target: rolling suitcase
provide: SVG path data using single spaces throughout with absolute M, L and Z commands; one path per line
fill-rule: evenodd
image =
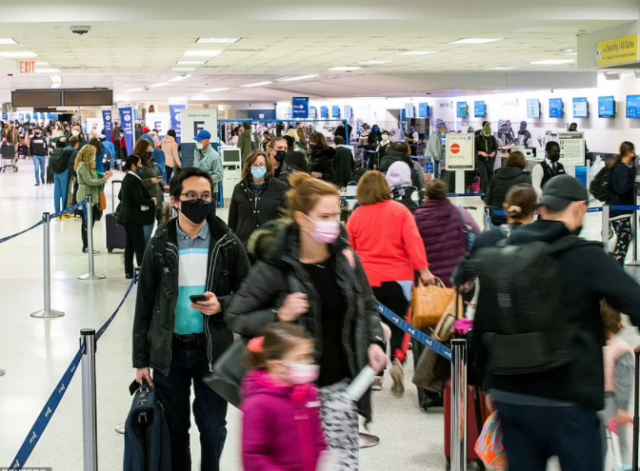
M 486 469 L 482 461 L 477 455 L 475 451 L 475 445 L 481 433 L 484 423 L 489 416 L 489 412 L 486 407 L 486 395 L 478 386 L 468 386 L 466 412 L 467 410 L 467 462 L 475 462 L 480 470 Z M 445 389 L 444 393 L 445 447 L 445 456 L 447 460 L 447 469 L 450 470 L 451 448 L 451 390 L 449 384 Z
M 126 235 L 125 228 L 117 222 L 116 214 L 115 195 L 115 184 L 117 183 L 122 184 L 122 181 L 112 181 L 112 213 L 106 215 L 106 245 L 108 253 L 112 253 L 114 249 L 124 249 L 126 245 Z
M 54 184 L 54 173 L 51 169 L 49 165 L 47 163 L 46 168 L 46 183 L 49 184 Z

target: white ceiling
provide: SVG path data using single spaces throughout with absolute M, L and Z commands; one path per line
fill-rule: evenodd
M 187 73 L 193 74 L 189 79 L 145 92 L 131 92 L 132 97 L 197 95 L 210 88 L 230 87 L 232 91 L 209 94 L 213 100 L 223 93 L 227 99 L 281 99 L 300 89 L 318 97 L 403 94 L 410 91 L 416 94 L 433 90 L 425 82 L 425 74 L 478 72 L 493 67 L 516 67 L 519 72 L 539 71 L 552 72 L 575 70 L 575 63 L 556 66 L 531 65 L 535 61 L 553 59 L 576 59 L 564 54 L 562 50 L 576 47 L 578 35 L 638 20 L 638 2 L 634 0 L 617 0 L 601 6 L 601 0 L 541 0 L 515 5 L 496 0 L 450 0 L 446 3 L 424 0 L 405 0 L 401 6 L 382 0 L 325 1 L 321 4 L 276 0 L 266 3 L 253 0 L 225 3 L 196 0 L 142 2 L 113 0 L 96 5 L 79 4 L 70 0 L 47 1 L 32 0 L 27 12 L 20 4 L 0 4 L 0 37 L 14 38 L 19 45 L 0 46 L 0 52 L 32 51 L 53 67 L 61 70 L 64 87 L 112 87 L 118 96 Z M 0 99 L 6 100 L 10 90 L 18 88 L 46 88 L 51 84 L 48 76 L 5 76 L 16 72 L 16 60 L 0 59 Z M 193 49 L 223 51 L 202 65 L 192 72 L 171 72 L 178 60 L 207 60 L 183 55 Z M 452 45 L 447 43 L 466 37 L 505 38 L 499 42 L 483 45 Z M 333 66 L 356 66 L 366 60 L 391 61 L 383 65 L 367 66 L 350 73 L 328 71 Z M 198 37 L 241 37 L 235 44 L 195 44 Z M 280 78 L 319 73 L 317 77 L 298 82 L 276 82 Z M 91 31 L 82 37 L 69 32 L 72 25 L 91 26 Z M 246 84 L 271 80 L 276 84 L 258 89 L 240 87 Z M 438 51 L 426 56 L 406 56 L 399 53 L 413 50 Z

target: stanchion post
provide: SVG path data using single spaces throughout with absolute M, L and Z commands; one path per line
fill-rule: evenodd
M 31 313 L 30 316 L 36 318 L 54 318 L 64 316 L 64 312 L 51 309 L 51 281 L 50 258 L 50 212 L 43 212 L 43 263 L 44 269 L 43 273 L 44 291 L 44 309 Z
M 98 471 L 97 430 L 97 411 L 95 357 L 96 351 L 96 333 L 94 329 L 83 329 L 81 332 L 81 341 L 84 348 L 82 362 L 82 390 L 83 412 L 83 455 L 84 471 Z
M 603 206 L 601 225 L 601 236 L 605 251 L 608 252 L 609 232 L 609 227 L 610 225 L 609 220 L 610 208 L 607 204 Z
M 452 346 L 453 358 L 451 368 L 451 471 L 466 471 L 467 467 L 467 358 L 467 343 L 466 339 L 452 339 Z
M 639 266 L 640 264 L 638 256 L 638 213 L 634 210 L 631 215 L 632 221 L 633 247 L 633 259 L 626 263 L 626 265 L 633 266 Z M 637 205 L 637 182 L 634 186 L 634 206 Z
M 95 273 L 94 266 L 93 236 L 92 225 L 93 227 L 93 207 L 91 195 L 87 195 L 85 202 L 85 215 L 87 239 L 87 248 L 89 263 L 89 273 L 79 276 L 78 279 L 83 280 L 97 280 L 106 278 L 105 275 Z

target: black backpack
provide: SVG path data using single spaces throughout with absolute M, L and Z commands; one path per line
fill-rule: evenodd
M 67 169 L 70 153 L 67 147 L 63 148 L 56 148 L 49 159 L 49 166 L 52 171 L 56 174 L 62 173 Z
M 607 202 L 609 199 L 611 191 L 611 187 L 610 183 L 611 179 L 612 167 L 606 166 L 601 169 L 593 179 L 589 187 L 590 193 L 597 199 L 602 202 Z
M 482 323 L 483 334 L 481 340 L 488 372 L 494 375 L 517 375 L 548 371 L 569 363 L 573 360 L 570 348 L 574 338 L 574 327 L 568 323 L 563 315 L 561 304 L 562 286 L 558 273 L 556 257 L 562 252 L 591 243 L 577 237 L 566 236 L 552 243 L 538 241 L 520 245 L 512 245 L 505 239 L 498 246 L 479 250 L 475 262 L 481 288 L 475 321 Z

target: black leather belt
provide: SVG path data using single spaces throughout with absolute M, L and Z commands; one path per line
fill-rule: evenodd
M 205 334 L 201 333 L 197 333 L 195 334 L 185 334 L 187 335 L 174 334 L 173 337 L 174 341 L 181 343 L 188 344 L 202 344 L 206 343 L 206 338 Z

